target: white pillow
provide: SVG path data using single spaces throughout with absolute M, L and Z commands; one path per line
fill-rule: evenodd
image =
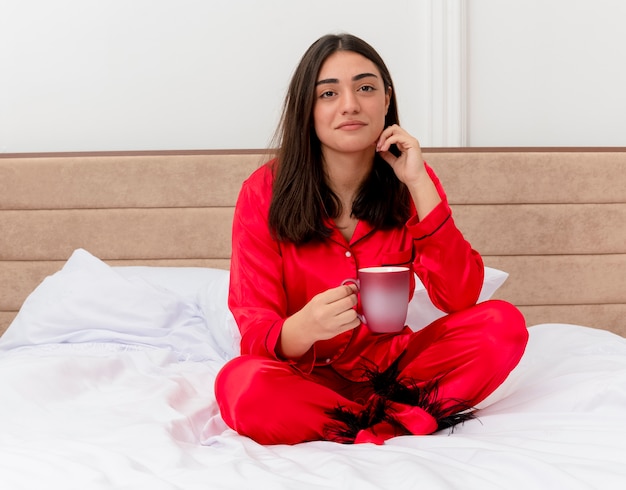
M 175 292 L 197 305 L 201 311 L 209 329 L 215 347 L 224 359 L 231 359 L 240 353 L 240 333 L 233 316 L 228 307 L 229 271 L 220 269 L 197 267 L 165 267 L 143 266 L 119 266 L 113 268 L 125 277 L 144 280 L 152 284 Z
M 114 266 L 113 269 L 125 278 L 133 280 L 142 280 L 148 283 L 168 290 L 176 293 L 186 300 L 195 301 L 198 291 L 206 285 L 215 281 L 221 284 L 226 276 L 227 279 L 230 273 L 226 270 L 203 267 L 148 266 Z
M 413 298 L 409 304 L 406 323 L 415 331 L 419 330 L 436 320 L 446 315 L 446 314 L 434 306 L 431 301 L 425 288 L 420 279 L 416 275 L 416 285 Z M 485 267 L 484 281 L 478 301 L 479 302 L 485 301 L 491 298 L 497 289 L 505 282 L 508 277 L 508 273 L 494 268 Z
M 146 346 L 167 349 L 177 353 L 180 359 L 202 360 L 222 358 L 222 354 L 214 347 L 215 341 L 197 304 L 174 292 L 136 277 L 127 278 L 84 250 L 80 249 L 75 251 L 60 271 L 46 278 L 29 296 L 7 331 L 0 339 L 0 351 L 24 346 L 65 343 L 84 343 L 91 342 Z
M 240 343 L 241 337 L 239 329 L 231 312 L 228 306 L 229 280 L 229 271 L 221 271 L 221 274 L 216 274 L 213 280 L 207 283 L 197 291 L 196 302 L 206 318 L 211 320 L 211 330 L 216 346 L 221 353 L 228 358 L 232 358 L 240 354 Z

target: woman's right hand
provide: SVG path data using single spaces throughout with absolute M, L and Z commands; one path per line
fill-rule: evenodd
M 358 302 L 356 285 L 348 284 L 332 288 L 316 295 L 299 311 L 285 320 L 279 341 L 279 346 L 282 356 L 289 359 L 297 359 L 306 353 L 315 342 L 332 338 L 344 332 L 358 327 L 361 323 L 354 308 Z

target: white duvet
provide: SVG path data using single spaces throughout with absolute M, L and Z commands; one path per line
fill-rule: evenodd
M 481 407 L 478 419 L 467 422 L 451 434 L 446 431 L 429 436 L 405 436 L 392 439 L 383 446 L 314 442 L 291 446 L 262 446 L 227 429 L 220 419 L 213 394 L 213 381 L 221 365 L 234 353 L 238 336 L 225 307 L 227 274 L 189 270 L 184 280 L 150 277 L 151 269 L 113 270 L 84 251 L 76 253 L 61 272 L 47 279 L 29 298 L 9 330 L 0 340 L 0 489 L 267 489 L 626 489 L 626 339 L 610 333 L 581 326 L 550 324 L 530 326 L 530 340 L 525 356 L 506 382 Z

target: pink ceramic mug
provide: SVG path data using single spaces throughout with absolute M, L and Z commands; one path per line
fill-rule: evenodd
M 410 293 L 410 269 L 406 267 L 384 266 L 363 268 L 358 270 L 358 279 L 345 279 L 342 284 L 354 283 L 358 288 L 363 315 L 359 315 L 361 322 L 368 326 L 371 331 L 379 333 L 398 332 L 405 326 Z

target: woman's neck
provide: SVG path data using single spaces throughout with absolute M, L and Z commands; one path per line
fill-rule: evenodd
M 334 193 L 341 199 L 344 205 L 350 204 L 349 209 L 354 196 L 372 169 L 374 157 L 374 150 L 363 152 L 346 154 L 346 153 L 334 153 L 325 152 L 324 157 L 324 166 L 329 186 Z
M 355 197 L 360 187 L 371 171 L 373 165 L 374 155 L 373 151 L 350 154 L 329 154 L 325 151 L 324 158 L 324 165 L 329 187 L 341 202 L 341 213 L 334 218 L 335 224 L 345 239 L 349 244 L 357 225 L 358 219 L 352 215 L 352 205 Z

